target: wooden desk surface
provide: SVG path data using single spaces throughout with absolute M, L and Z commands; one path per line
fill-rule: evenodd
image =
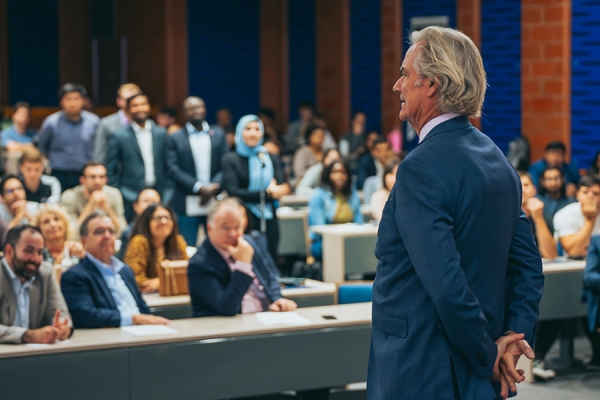
M 324 234 L 346 237 L 369 236 L 376 236 L 378 232 L 378 225 L 370 224 L 371 223 L 359 224 L 349 223 L 347 224 L 317 225 L 311 226 L 310 229 L 315 233 L 323 235 Z
M 203 340 L 216 340 L 223 338 L 274 333 L 279 333 L 337 327 L 365 325 L 371 325 L 371 303 L 354 304 L 305 308 L 297 310 L 298 314 L 307 318 L 311 321 L 310 325 L 267 327 L 261 324 L 254 314 L 242 314 L 231 317 L 213 317 L 195 318 L 172 321 L 169 326 L 179 332 L 174 334 L 151 336 L 135 336 L 125 332 L 118 328 L 88 329 L 76 330 L 69 343 L 49 345 L 41 347 L 33 347 L 26 345 L 0 345 L 0 359 L 5 358 L 73 352 L 170 343 Z M 322 318 L 323 314 L 336 316 L 336 320 L 327 320 Z

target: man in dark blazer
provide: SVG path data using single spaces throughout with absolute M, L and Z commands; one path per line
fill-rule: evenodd
M 183 110 L 187 121 L 186 125 L 172 135 L 168 136 L 166 141 L 168 174 L 173 181 L 175 186 L 171 205 L 178 215 L 179 229 L 189 245 L 195 246 L 197 242 L 197 233 L 199 225 L 206 223 L 206 215 L 200 215 L 187 208 L 186 199 L 205 205 L 219 192 L 222 175 L 221 170 L 221 158 L 228 151 L 224 133 L 221 128 L 215 126 L 211 128 L 205 120 L 206 114 L 206 107 L 204 102 L 200 97 L 190 96 L 183 103 Z
M 296 307 L 296 303 L 282 297 L 279 286 L 277 268 L 268 253 L 264 250 L 249 236 L 243 236 L 244 227 L 242 206 L 236 198 L 227 198 L 213 204 L 210 209 L 207 222 L 208 237 L 202 244 L 189 262 L 188 271 L 188 281 L 194 317 L 212 316 L 216 315 L 231 316 L 241 313 L 265 311 L 293 311 Z
M 583 273 L 584 288 L 585 290 L 584 295 L 587 299 L 588 307 L 588 324 L 593 351 L 592 358 L 588 364 L 588 369 L 592 369 L 596 370 L 600 369 L 600 346 L 597 345 L 600 343 L 600 235 L 596 235 L 591 238 L 586 262 L 586 266 Z
M 110 185 L 119 189 L 123 196 L 126 220 L 130 221 L 133 217 L 133 204 L 138 193 L 145 187 L 152 187 L 156 189 L 165 203 L 170 201 L 172 194 L 172 186 L 168 178 L 166 162 L 166 131 L 149 119 L 150 105 L 148 98 L 144 93 L 138 93 L 127 99 L 126 107 L 132 121 L 129 126 L 118 131 L 110 138 L 109 147 L 106 159 L 106 167 Z
M 541 260 L 533 239 L 530 224 L 521 209 L 521 184 L 519 178 L 503 154 L 490 139 L 470 124 L 468 117 L 479 116 L 485 93 L 486 83 L 482 60 L 473 42 L 462 33 L 448 28 L 429 27 L 412 34 L 412 44 L 402 64 L 401 77 L 394 87 L 401 100 L 400 120 L 409 122 L 419 134 L 420 143 L 399 166 L 396 184 L 384 209 L 375 252 L 379 261 L 373 289 L 373 327 L 367 386 L 369 399 L 466 399 L 488 400 L 506 397 L 524 377 L 515 369 L 516 358 L 523 354 L 530 358 L 535 357 L 527 342 L 532 343 L 544 281 Z
M 76 328 L 96 328 L 151 324 L 168 324 L 168 320 L 164 318 L 150 315 L 150 311 L 142 297 L 136 283 L 133 271 L 114 256 L 116 231 L 115 226 L 109 215 L 103 211 L 96 211 L 88 216 L 82 223 L 80 227 L 81 240 L 87 253 L 80 263 L 70 269 L 61 276 L 61 288 Z

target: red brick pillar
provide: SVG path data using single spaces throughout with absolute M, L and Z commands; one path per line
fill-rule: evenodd
M 456 4 L 457 10 L 457 28 L 466 35 L 471 38 L 479 50 L 481 51 L 481 0 L 457 0 Z M 480 118 L 472 118 L 471 121 L 475 126 L 481 129 L 481 122 Z
M 386 134 L 396 128 L 401 128 L 399 117 L 400 103 L 398 94 L 393 92 L 393 86 L 400 76 L 399 69 L 401 65 L 404 34 L 402 30 L 402 10 L 403 2 L 396 0 L 381 0 L 381 120 L 382 134 Z
M 9 64 L 8 59 L 9 55 L 8 46 L 8 31 L 7 27 L 8 19 L 7 12 L 8 7 L 7 0 L 0 0 L 0 106 L 9 106 L 10 102 L 9 95 Z
M 350 7 L 349 0 L 316 0 L 316 101 L 318 111 L 323 114 L 333 135 L 338 138 L 349 130 L 350 118 L 350 97 L 351 93 L 350 74 Z
M 522 0 L 522 60 L 521 64 L 522 116 L 522 132 L 530 140 L 532 161 L 540 158 L 547 143 L 554 140 L 563 141 L 567 147 L 567 153 L 570 154 L 571 136 L 571 18 L 571 2 L 567 0 Z

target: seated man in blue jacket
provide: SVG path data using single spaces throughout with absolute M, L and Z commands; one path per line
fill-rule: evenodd
M 188 271 L 189 290 L 193 307 L 193 317 L 213 316 L 217 315 L 231 316 L 241 313 L 248 313 L 266 311 L 293 311 L 297 306 L 295 302 L 282 297 L 279 286 L 277 269 L 271 257 L 249 236 L 244 236 L 243 214 L 238 199 L 228 198 L 214 204 L 209 211 L 207 219 L 207 230 L 208 238 L 203 242 L 194 256 L 189 262 Z
M 170 320 L 160 317 L 149 315 L 150 311 L 142 297 L 135 280 L 132 270 L 115 257 L 115 239 L 116 231 L 115 226 L 109 215 L 103 211 L 95 211 L 85 218 L 80 227 L 80 237 L 87 254 L 80 263 L 67 271 L 61 278 L 61 288 L 76 328 L 96 328 L 151 324 L 168 324 Z

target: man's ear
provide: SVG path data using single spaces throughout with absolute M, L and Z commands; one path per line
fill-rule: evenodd
M 428 91 L 427 93 L 429 97 L 431 97 L 435 95 L 439 87 L 439 84 L 434 80 L 430 78 L 429 79 L 429 86 Z

